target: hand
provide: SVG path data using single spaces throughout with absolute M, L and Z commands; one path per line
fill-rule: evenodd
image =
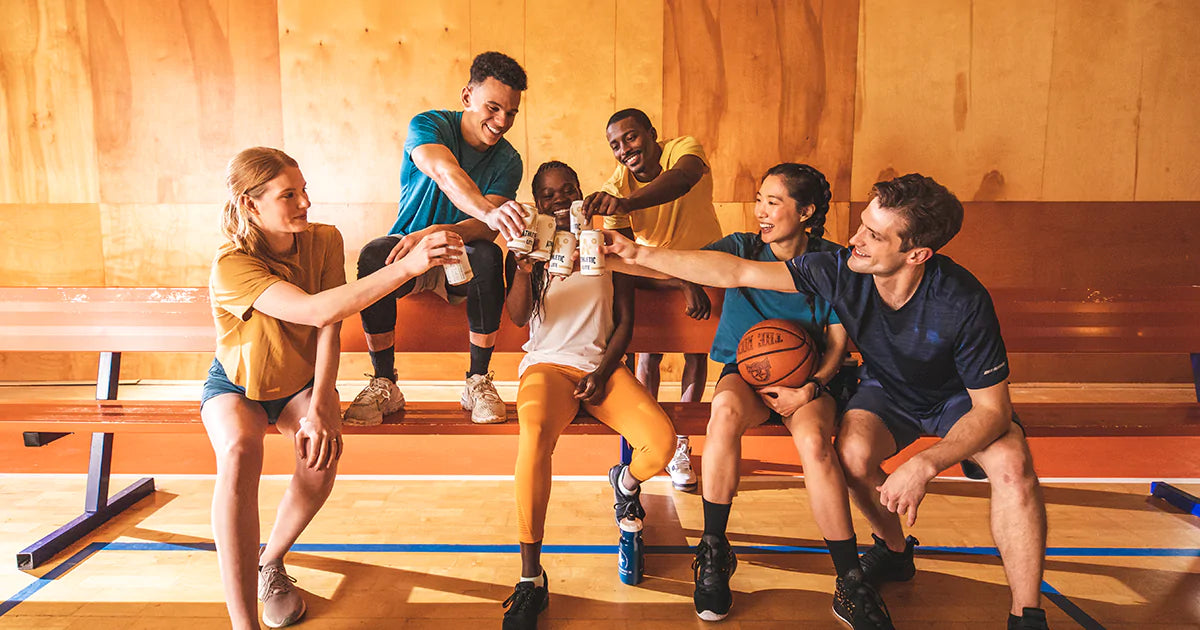
M 498 231 L 507 241 L 520 237 L 525 229 L 525 212 L 522 206 L 516 202 L 510 200 L 485 213 L 482 219 L 490 229 Z
M 404 236 L 399 241 L 393 248 L 385 260 L 385 264 L 389 265 L 398 260 L 404 258 L 407 254 L 427 233 L 424 229 Z
M 535 261 L 530 258 L 526 254 L 514 253 L 514 258 L 516 265 L 516 272 L 523 274 L 530 274 L 533 269 Z
M 627 262 L 636 264 L 636 259 L 641 246 L 622 235 L 618 232 L 614 230 L 602 230 L 606 242 L 602 246 L 602 253 L 616 255 Z
M 772 386 L 761 388 L 757 390 L 764 404 L 784 418 L 789 418 L 799 409 L 819 396 L 816 386 L 812 384 L 806 384 L 798 388 Z
M 340 408 L 334 395 L 322 398 L 314 395 L 307 416 L 301 418 L 300 427 L 295 434 L 295 444 L 298 456 L 308 467 L 323 470 L 331 466 L 340 459 L 342 453 L 341 418 Z
M 880 493 L 880 502 L 891 512 L 907 516 L 907 526 L 912 527 L 916 521 L 918 508 L 925 495 L 928 482 L 936 476 L 937 472 L 927 465 L 918 457 L 914 457 L 897 468 L 886 480 L 883 485 L 876 488 Z
M 573 396 L 585 403 L 596 405 L 601 403 L 606 396 L 605 386 L 609 376 L 608 374 L 602 374 L 598 370 L 584 376 L 577 385 Z
M 610 216 L 618 214 L 627 214 L 631 211 L 627 199 L 615 196 L 603 191 L 597 191 L 587 196 L 584 200 L 583 211 L 589 222 L 594 215 Z
M 685 311 L 686 315 L 696 320 L 705 320 L 709 318 L 711 310 L 711 303 L 708 295 L 701 286 L 690 282 L 680 281 L 680 289 L 684 295 L 686 303 L 686 307 Z
M 449 230 L 434 232 L 423 237 L 413 247 L 399 262 L 406 266 L 407 270 L 414 276 L 420 275 L 434 266 L 458 262 L 465 253 L 465 248 L 461 236 L 454 232 Z

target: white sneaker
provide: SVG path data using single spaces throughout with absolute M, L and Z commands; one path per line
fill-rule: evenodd
M 671 462 L 667 465 L 666 470 L 670 476 L 673 486 L 677 489 L 683 491 L 695 491 L 698 485 L 697 478 L 692 467 L 690 459 L 691 450 L 688 436 L 678 436 L 677 448 Z
M 396 412 L 404 408 L 405 402 L 404 396 L 394 381 L 383 377 L 376 377 L 371 379 L 367 386 L 356 397 L 344 414 L 343 420 L 346 424 L 372 426 L 382 423 L 383 417 Z
M 506 409 L 495 388 L 492 379 L 495 372 L 490 372 L 485 375 L 472 375 L 467 378 L 461 399 L 461 403 L 464 410 L 472 411 L 472 423 L 481 424 L 502 423 L 506 421 Z

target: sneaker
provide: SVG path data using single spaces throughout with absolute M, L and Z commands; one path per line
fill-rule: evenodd
M 727 540 L 723 537 L 712 534 L 704 534 L 696 548 L 695 557 L 692 566 L 694 573 L 694 603 L 696 612 L 700 619 L 707 621 L 720 621 L 726 617 L 732 605 L 732 594 L 728 584 L 737 567 L 737 558 Z
M 615 518 L 618 524 L 624 519 L 628 517 L 639 519 L 644 519 L 646 513 L 640 502 L 640 485 L 631 495 L 626 493 L 621 487 L 621 482 L 626 466 L 622 464 L 618 464 L 609 469 L 608 478 L 613 489 L 615 502 L 614 504 Z
M 963 474 L 966 477 L 973 480 L 987 480 L 987 473 L 977 464 L 970 460 L 962 460 L 960 464 Z
M 504 402 L 499 397 L 492 380 L 494 372 L 490 372 L 485 375 L 472 375 L 467 377 L 461 399 L 462 409 L 472 411 L 472 422 L 478 424 L 485 424 L 502 423 L 506 421 L 506 410 Z
M 906 537 L 906 544 L 904 552 L 899 554 L 890 551 L 883 539 L 873 534 L 874 545 L 860 556 L 860 560 L 863 570 L 863 579 L 875 587 L 887 582 L 901 582 L 910 580 L 914 577 L 916 570 L 914 560 L 914 549 L 921 543 L 911 535 Z
M 543 570 L 542 578 L 546 586 L 536 586 L 533 582 L 521 581 L 517 583 L 512 594 L 502 603 L 505 610 L 502 626 L 503 630 L 536 630 L 538 615 L 548 607 L 549 598 L 548 587 L 548 578 Z
M 1024 607 L 1022 617 L 1017 617 L 1010 614 L 1008 618 L 1008 622 L 1007 626 L 1008 630 L 1048 630 L 1048 626 L 1045 612 L 1042 608 Z
M 258 584 L 258 599 L 263 602 L 262 621 L 269 628 L 279 628 L 296 623 L 306 613 L 306 605 L 293 585 L 297 581 L 286 573 L 281 560 L 276 560 L 259 567 Z
M 405 399 L 394 380 L 383 377 L 373 377 L 365 388 L 356 397 L 344 413 L 343 420 L 345 424 L 372 426 L 381 424 L 384 416 L 394 413 L 404 408 L 405 404 Z
M 843 578 L 839 577 L 836 582 L 836 588 L 833 599 L 833 611 L 838 618 L 855 630 L 895 630 L 885 604 L 875 588 L 863 579 L 863 574 L 857 570 L 852 570 Z
M 690 458 L 691 451 L 688 436 L 678 436 L 677 448 L 671 462 L 665 467 L 675 489 L 688 492 L 695 491 L 698 485 L 696 476 L 693 470 Z

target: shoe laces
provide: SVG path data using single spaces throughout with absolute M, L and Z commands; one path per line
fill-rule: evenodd
M 677 449 L 670 465 L 675 469 L 681 472 L 690 473 L 692 470 L 690 458 L 691 449 L 689 448 L 681 448 Z
M 731 575 L 732 560 L 725 557 L 726 562 L 722 562 L 721 551 L 706 541 L 702 540 L 697 545 L 695 557 L 692 564 L 694 575 L 694 581 L 710 588 L 714 585 L 714 580 L 719 577 L 724 577 L 727 581 Z
M 494 371 L 490 371 L 486 374 L 472 376 L 469 380 L 469 389 L 472 395 L 477 397 L 499 401 L 500 397 L 493 383 Z
M 286 573 L 281 566 L 271 565 L 262 567 L 261 572 L 263 576 L 259 599 L 264 601 L 273 596 L 290 592 L 297 580 Z
M 884 602 L 876 589 L 863 580 L 861 574 L 847 579 L 839 579 L 839 586 L 838 591 L 842 598 L 842 602 L 853 619 L 864 618 L 872 623 L 877 625 L 882 624 L 885 620 L 890 621 L 890 614 Z
M 366 388 L 360 394 L 356 402 L 361 402 L 369 404 L 378 404 L 391 399 L 391 388 L 387 386 L 388 379 L 381 377 L 373 377 L 369 374 L 364 374 L 371 378 Z
M 532 582 L 523 582 L 518 584 L 511 595 L 502 603 L 502 607 L 506 609 L 506 615 L 522 616 L 533 604 L 536 587 Z

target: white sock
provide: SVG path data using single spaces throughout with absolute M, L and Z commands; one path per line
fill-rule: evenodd
M 519 581 L 522 582 L 532 582 L 537 587 L 545 587 L 545 573 L 543 570 L 538 576 L 534 577 L 526 577 L 522 576 Z
M 625 485 L 625 479 L 627 475 L 630 479 L 634 479 L 637 484 L 636 480 L 628 470 L 628 466 L 622 468 L 621 475 L 617 485 L 621 492 L 626 496 L 633 496 L 637 491 L 639 484 L 632 489 L 626 488 Z

